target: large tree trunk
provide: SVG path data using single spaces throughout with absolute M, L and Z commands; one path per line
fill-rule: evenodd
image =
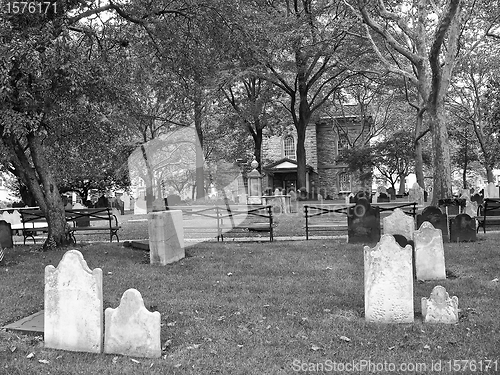
M 203 142 L 202 117 L 203 119 L 202 99 L 201 92 L 197 91 L 194 98 L 194 118 L 196 133 L 196 177 L 195 181 L 196 187 L 196 199 L 204 199 L 205 195 L 204 182 L 204 165 Z
M 439 199 L 452 198 L 451 162 L 450 161 L 448 134 L 444 116 L 445 116 L 444 105 L 436 105 L 429 108 L 430 121 L 433 149 L 433 155 L 434 177 L 432 205 L 437 205 Z
M 49 244 L 52 237 L 57 246 L 63 246 L 72 243 L 66 231 L 66 223 L 64 205 L 55 180 L 50 169 L 48 161 L 45 157 L 40 138 L 33 133 L 27 134 L 28 143 L 34 166 L 41 181 L 44 195 L 45 206 L 45 213 L 49 228 L 48 236 L 43 248 L 46 248 Z
M 252 135 L 252 136 L 254 140 L 254 152 L 255 160 L 260 164 L 258 165 L 257 169 L 260 173 L 262 170 L 262 162 L 261 158 L 263 134 L 262 130 L 259 125 L 257 128 L 256 126 L 256 130 Z
M 142 155 L 145 165 L 146 172 L 143 176 L 144 181 L 146 186 L 145 201 L 146 199 L 146 209 L 148 213 L 153 211 L 154 192 L 153 185 L 154 180 L 154 176 L 152 168 L 144 143 L 141 147 L 141 151 Z
M 297 145 L 296 149 L 297 157 L 297 188 L 306 188 L 306 162 L 305 141 L 306 125 L 301 125 L 300 122 L 298 127 L 297 125 Z
M 483 165 L 485 169 L 487 176 L 487 182 L 494 182 L 493 170 L 491 162 L 491 156 L 487 149 L 486 139 L 481 122 L 476 120 L 473 125 L 474 125 L 474 130 L 480 146 L 484 161 L 483 160 Z
M 424 111 L 421 109 L 419 109 L 416 116 L 415 137 L 414 149 L 415 153 L 415 172 L 417 183 L 425 190 L 425 181 L 423 169 L 423 155 L 422 140 L 421 136 L 423 129 L 423 117 Z M 422 109 L 423 103 L 421 107 Z
M 398 194 L 400 195 L 404 195 L 405 193 L 405 189 L 406 185 L 405 182 L 406 176 L 404 175 L 400 175 L 399 177 L 400 181 Z

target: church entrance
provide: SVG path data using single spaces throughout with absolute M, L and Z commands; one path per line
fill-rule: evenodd
M 280 188 L 283 189 L 287 192 L 291 189 L 297 190 L 296 189 L 296 173 L 276 173 L 274 174 L 273 185 L 273 192 L 276 188 Z

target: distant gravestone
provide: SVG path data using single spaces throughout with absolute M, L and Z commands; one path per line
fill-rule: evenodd
M 22 223 L 21 218 L 21 216 L 18 210 L 13 210 L 12 212 L 6 211 L 3 212 L 2 219 L 9 223 L 13 226 L 14 225 L 20 224 Z
M 161 331 L 161 317 L 159 311 L 150 312 L 146 309 L 140 292 L 135 289 L 129 289 L 123 293 L 120 304 L 116 309 L 108 308 L 105 311 L 105 325 L 104 352 L 110 354 L 117 354 L 137 357 L 156 358 L 161 357 L 160 329 Z
M 71 208 L 74 209 L 85 209 L 87 208 L 80 203 L 78 202 Z
M 387 190 L 385 186 L 378 186 L 377 188 L 377 192 L 386 194 L 387 192 Z
M 466 203 L 465 210 L 464 208 L 464 213 L 467 214 L 472 217 L 476 217 L 477 216 L 477 212 L 478 206 L 476 202 L 472 202 L 471 200 L 467 200 Z
M 131 199 L 127 192 L 124 192 L 121 198 L 121 199 L 123 202 L 123 206 L 125 211 L 127 211 L 131 209 Z
M 413 233 L 415 229 L 415 225 L 414 218 L 406 214 L 400 209 L 396 208 L 391 215 L 383 218 L 383 234 L 388 234 L 393 235 L 397 234 L 401 235 L 405 237 L 409 240 L 413 240 Z
M 12 248 L 13 246 L 12 232 L 11 228 L 11 224 L 4 220 L 0 220 L 0 247 L 3 248 Z
M 45 347 L 66 350 L 98 353 L 102 352 L 103 318 L 102 271 L 99 267 L 91 271 L 81 253 L 76 250 L 70 250 L 65 253 L 57 268 L 51 265 L 45 267 L 44 319 L 44 335 Z
M 477 240 L 476 227 L 475 220 L 466 214 L 460 214 L 450 219 L 450 242 L 459 242 L 472 241 L 472 242 Z
M 484 198 L 499 198 L 499 191 L 498 187 L 495 186 L 495 183 L 491 182 L 489 182 L 484 191 Z
M 376 243 L 380 238 L 381 229 L 380 226 L 380 213 L 378 207 L 372 207 L 366 198 L 360 198 L 354 207 L 349 207 L 348 212 L 348 243 Z
M 416 182 L 415 182 L 412 187 L 409 191 L 408 200 L 410 202 L 416 202 L 418 206 L 419 205 L 423 205 L 424 203 L 424 189 L 420 187 L 420 185 Z
M 448 293 L 444 287 L 438 285 L 434 287 L 429 298 L 423 297 L 421 301 L 422 313 L 424 323 L 438 323 L 453 324 L 458 323 L 459 319 L 458 306 L 458 298 L 454 296 L 450 298 Z
M 164 265 L 175 262 L 185 257 L 183 221 L 181 210 L 170 210 L 161 212 L 153 212 L 148 215 L 148 228 L 150 256 L 150 263 Z
M 449 242 L 449 233 L 447 221 L 447 215 L 441 211 L 440 207 L 432 206 L 427 206 L 422 212 L 421 214 L 417 214 L 416 218 L 417 220 L 417 229 L 426 221 L 430 222 L 433 226 L 433 227 L 437 229 L 441 229 L 442 233 L 443 241 L 445 242 Z
M 380 194 L 381 193 L 377 192 L 373 195 L 372 200 L 373 205 L 374 203 L 378 203 L 378 199 Z
M 379 194 L 378 201 L 379 203 L 390 202 L 390 196 L 386 193 L 382 192 L 380 193 Z
M 419 280 L 435 280 L 446 279 L 444 249 L 442 235 L 442 231 L 439 229 L 435 229 L 430 222 L 423 222 L 419 229 L 414 232 L 414 254 L 416 277 Z
M 147 208 L 146 201 L 143 195 L 141 195 L 135 200 L 134 209 L 134 215 L 145 214 L 147 214 Z
M 409 245 L 401 249 L 392 235 L 383 235 L 378 244 L 373 248 L 364 246 L 364 281 L 365 303 L 365 319 L 369 322 L 394 323 L 412 323 L 414 319 L 413 292 L 412 249 Z
M 350 193 L 347 197 L 346 195 L 346 202 L 347 204 L 351 203 L 355 203 L 355 197 L 354 193 Z

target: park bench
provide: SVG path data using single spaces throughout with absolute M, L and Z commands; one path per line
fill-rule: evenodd
M 500 198 L 485 198 L 482 204 L 478 206 L 477 215 L 476 217 L 477 221 L 477 233 L 482 226 L 484 234 L 486 231 L 486 226 L 496 226 L 500 225 Z
M 272 205 L 264 206 L 238 206 L 232 205 L 230 206 L 176 206 L 175 209 L 182 210 L 183 214 L 183 228 L 186 233 L 193 233 L 199 235 L 207 235 L 223 242 L 226 234 L 246 233 L 244 234 L 257 233 L 269 233 L 269 240 L 274 241 L 274 227 L 272 209 Z
M 78 209 L 65 210 L 65 217 L 68 224 L 68 236 L 76 243 L 75 233 L 80 232 L 82 234 L 109 233 L 111 243 L 114 236 L 119 241 L 117 232 L 120 228 L 117 218 L 107 206 L 106 208 Z M 44 213 L 39 209 L 32 209 L 28 210 L 21 210 L 22 229 L 20 229 L 24 238 L 24 244 L 26 243 L 26 239 L 31 237 L 36 244 L 34 235 L 38 232 L 48 232 L 48 224 Z M 99 225 L 91 225 L 95 223 Z
M 305 224 L 306 240 L 308 240 L 310 232 L 314 231 L 319 232 L 326 232 L 331 233 L 346 232 L 348 228 L 347 218 L 349 207 L 355 206 L 354 202 L 349 204 L 339 204 L 319 205 L 315 206 L 309 205 L 304 205 Z M 378 207 L 381 214 L 381 220 L 383 217 L 382 213 L 386 213 L 386 215 L 398 208 L 407 214 L 413 216 L 415 219 L 417 208 L 417 202 L 385 202 L 383 203 L 375 203 L 370 206 L 374 207 Z

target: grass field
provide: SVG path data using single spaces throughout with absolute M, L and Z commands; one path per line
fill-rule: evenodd
M 102 267 L 104 278 L 104 307 L 117 307 L 123 292 L 130 287 L 141 291 L 147 308 L 161 312 L 162 319 L 161 340 L 165 348 L 160 359 L 132 358 L 101 354 L 76 353 L 43 348 L 43 338 L 0 330 L 0 374 L 265 374 L 330 373 L 353 366 L 362 373 L 403 373 L 407 368 L 409 373 L 432 374 L 440 363 L 444 373 L 484 373 L 489 363 L 488 373 L 500 372 L 500 304 L 498 279 L 500 275 L 499 232 L 489 232 L 474 243 L 445 244 L 447 280 L 414 284 L 415 323 L 394 325 L 366 323 L 364 319 L 363 246 L 346 244 L 344 240 L 279 241 L 272 243 L 200 243 L 188 248 L 186 258 L 165 268 L 147 264 L 144 252 L 123 247 L 117 243 L 78 244 L 72 247 L 81 251 L 90 268 Z M 6 254 L 6 265 L 0 267 L 1 326 L 43 309 L 44 267 L 50 264 L 57 265 L 65 251 L 29 252 L 34 246 L 17 246 Z M 459 296 L 460 322 L 455 325 L 431 325 L 421 323 L 420 298 L 428 296 L 435 285 L 443 285 L 451 295 Z M 144 228 L 135 224 L 136 238 Z

